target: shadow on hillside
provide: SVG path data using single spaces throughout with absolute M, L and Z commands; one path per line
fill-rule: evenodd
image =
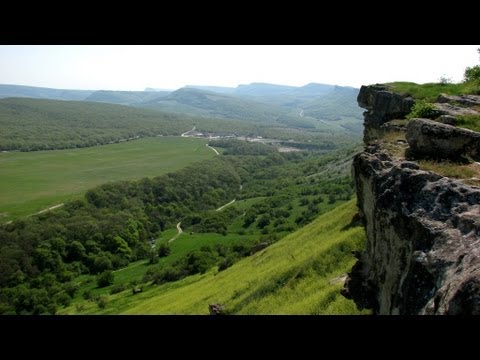
M 354 227 L 363 226 L 362 220 L 360 215 L 359 212 L 356 212 L 353 216 L 351 220 L 348 224 L 341 228 L 341 231 L 344 231 L 349 230 L 349 229 Z

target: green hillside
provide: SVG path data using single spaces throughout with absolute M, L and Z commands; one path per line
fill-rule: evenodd
M 313 117 L 328 123 L 333 123 L 339 125 L 353 133 L 362 133 L 363 129 L 363 110 L 357 106 L 356 100 L 358 93 L 358 89 L 343 87 L 334 87 L 334 89 L 325 95 L 310 101 L 306 101 L 302 106 L 303 107 L 305 116 Z
M 80 305 L 67 307 L 58 313 L 132 314 L 208 314 L 208 304 L 221 303 L 229 314 L 360 314 L 353 302 L 340 295 L 340 290 L 343 285 L 343 277 L 355 262 L 351 251 L 361 249 L 365 240 L 364 228 L 352 222 L 357 211 L 354 199 L 317 218 L 304 227 L 265 249 L 236 263 L 226 270 L 219 272 L 215 269 L 202 275 L 194 275 L 179 281 L 158 286 L 148 284 L 142 293 L 133 295 L 131 289 L 109 296 L 107 306 L 101 311 L 94 302 L 83 301 Z M 122 271 L 127 278 L 126 272 L 135 270 L 135 265 Z
M 240 85 L 236 88 L 230 88 L 229 96 L 221 95 L 227 92 L 222 88 L 218 89 L 205 87 L 197 87 L 196 96 L 200 97 L 203 89 L 217 92 L 217 98 L 227 99 L 237 99 L 247 105 L 248 112 L 239 108 L 234 107 L 231 102 L 225 102 L 223 115 L 228 117 L 242 113 L 249 117 L 255 115 L 256 119 L 260 119 L 269 113 L 261 110 L 266 106 L 275 111 L 276 115 L 273 119 L 289 127 L 304 128 L 312 128 L 339 133 L 347 131 L 353 134 L 361 134 L 363 127 L 362 110 L 357 106 L 356 99 L 359 90 L 355 88 L 313 83 L 300 87 L 287 86 L 259 83 L 254 83 L 246 85 Z M 193 107 L 203 107 L 203 111 L 214 108 L 208 101 L 198 101 L 198 103 L 189 103 L 189 111 L 194 113 Z M 213 106 L 218 106 L 221 102 L 217 100 Z M 194 89 L 188 89 L 192 95 Z M 185 89 L 181 89 L 172 95 Z M 203 92 L 204 98 L 207 92 Z M 186 107 L 182 110 L 187 112 Z
M 248 99 L 192 88 L 182 88 L 166 96 L 141 105 L 143 106 L 159 110 L 181 112 L 189 113 L 195 115 L 205 115 L 229 119 L 236 119 L 253 121 L 257 123 L 268 124 L 276 123 L 276 120 L 280 115 L 285 114 L 285 110 L 274 106 L 265 104 Z

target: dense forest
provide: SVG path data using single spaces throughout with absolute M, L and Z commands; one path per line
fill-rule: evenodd
M 92 146 L 117 142 L 140 137 L 162 135 L 178 135 L 194 126 L 194 121 L 185 117 L 148 110 L 143 110 L 125 106 L 108 104 L 69 101 L 10 98 L 0 100 L 0 124 L 2 128 L 0 135 L 0 150 L 19 150 L 23 151 L 46 150 Z
M 174 281 L 191 274 L 203 272 L 216 265 L 221 269 L 228 267 L 239 258 L 255 252 L 259 245 L 272 243 L 282 236 L 309 222 L 321 213 L 324 205 L 349 199 L 353 193 L 351 179 L 345 171 L 335 165 L 339 160 L 351 158 L 354 148 L 321 157 L 314 153 L 281 153 L 259 151 L 258 144 L 250 144 L 253 149 L 245 150 L 249 143 L 234 143 L 226 149 L 232 153 L 249 153 L 250 155 L 228 155 L 192 165 L 182 170 L 155 178 L 147 178 L 137 181 L 108 183 L 88 191 L 83 199 L 70 202 L 60 209 L 16 221 L 0 227 L 0 314 L 32 314 L 55 313 L 59 307 L 68 305 L 80 286 L 76 278 L 84 273 L 96 276 L 98 287 L 111 285 L 114 270 L 121 268 L 138 259 L 150 259 L 152 267 L 141 281 L 158 283 Z M 224 245 L 220 244 L 189 253 L 167 267 L 154 266 L 157 257 L 169 256 L 168 246 L 163 246 L 153 253 L 150 242 L 168 228 L 173 228 L 180 220 L 184 231 L 220 234 L 235 231 L 238 241 Z M 220 212 L 214 210 L 233 199 L 246 202 L 244 211 L 233 208 Z M 232 224 L 235 219 L 242 219 L 241 228 L 233 230 Z M 321 178 L 314 175 L 330 167 L 329 175 Z M 249 241 L 242 240 L 244 234 L 250 234 Z
M 15 150 L 26 151 L 49 150 L 94 146 L 132 140 L 141 137 L 179 135 L 195 127 L 200 131 L 218 134 L 231 134 L 236 133 L 240 135 L 270 137 L 282 140 L 293 140 L 304 143 L 324 144 L 325 142 L 338 143 L 338 147 L 350 143 L 356 136 L 330 129 L 310 129 L 306 131 L 300 123 L 296 128 L 288 127 L 296 125 L 281 123 L 289 117 L 280 119 L 274 124 L 260 124 L 255 121 L 224 120 L 210 117 L 194 117 L 114 104 L 80 101 L 69 101 L 17 98 L 0 99 L 0 151 L 11 151 Z

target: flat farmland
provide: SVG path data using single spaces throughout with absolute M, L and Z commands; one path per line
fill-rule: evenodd
M 30 215 L 72 199 L 82 196 L 86 190 L 106 182 L 122 180 L 130 180 L 157 176 L 180 169 L 194 162 L 211 158 L 217 155 L 206 146 L 207 140 L 191 138 L 171 137 L 155 137 L 108 145 L 78 149 L 30 152 L 0 152 L 0 223 L 4 223 L 22 216 Z

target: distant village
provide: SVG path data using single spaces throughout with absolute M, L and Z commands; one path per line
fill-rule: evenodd
M 284 152 L 301 151 L 300 149 L 292 147 L 287 147 L 282 145 L 280 140 L 274 139 L 266 139 L 261 136 L 251 136 L 253 137 L 245 136 L 240 136 L 236 133 L 224 133 L 220 132 L 218 133 L 202 132 L 196 131 L 195 125 L 193 129 L 181 134 L 182 137 L 186 137 L 205 138 L 210 140 L 221 139 L 233 139 L 252 142 L 256 142 L 260 143 L 267 144 L 277 147 L 279 152 Z M 293 143 L 295 140 L 288 140 L 288 142 Z

